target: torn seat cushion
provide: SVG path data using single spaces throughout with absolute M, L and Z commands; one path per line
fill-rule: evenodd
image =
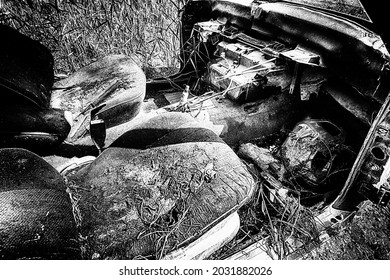
M 124 134 L 99 156 L 89 167 L 70 175 L 68 179 L 71 183 L 70 189 L 79 199 L 78 203 L 81 215 L 81 234 L 88 237 L 90 253 L 109 259 L 160 258 L 169 252 L 195 239 L 248 200 L 254 190 L 255 182 L 244 165 L 232 150 L 211 131 L 203 127 L 188 115 L 180 113 L 165 113 L 149 120 Z
M 87 135 L 89 127 L 90 114 L 93 109 L 94 117 L 105 121 L 106 127 L 109 128 L 129 121 L 135 117 L 139 112 L 145 96 L 146 86 L 146 78 L 143 71 L 134 61 L 131 56 L 121 55 L 111 55 L 103 58 L 80 69 L 70 76 L 54 84 L 51 100 L 51 107 L 69 111 L 73 114 L 73 124 L 70 132 L 67 141 L 73 143 L 79 139 Z

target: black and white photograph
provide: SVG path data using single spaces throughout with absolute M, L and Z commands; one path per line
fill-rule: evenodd
M 107 263 L 98 261 L 128 261 L 116 269 L 113 276 L 148 276 L 158 280 L 159 275 L 211 277 L 275 277 L 278 263 L 305 261 L 306 266 L 319 261 L 377 261 L 390 259 L 390 41 L 390 19 L 383 2 L 364 0 L 93 0 L 0 0 L 0 267 L 6 263 L 44 263 L 48 266 L 54 261 L 72 261 L 75 265 L 87 260 L 97 267 Z M 188 266 L 171 270 L 163 267 L 192 260 L 201 262 L 184 262 Z M 161 269 L 148 269 L 148 264 L 165 264 Z M 201 269 L 204 260 L 209 268 Z M 133 261 L 139 268 L 130 268 Z

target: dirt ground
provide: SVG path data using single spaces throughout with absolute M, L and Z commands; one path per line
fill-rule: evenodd
M 390 208 L 379 207 L 367 201 L 362 204 L 360 209 L 350 224 L 346 225 L 337 232 L 326 242 L 314 250 L 304 258 L 314 260 L 385 260 L 390 259 Z

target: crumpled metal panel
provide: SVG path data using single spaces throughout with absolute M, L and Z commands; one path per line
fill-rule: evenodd
M 387 94 L 380 89 L 378 80 L 382 75 L 384 68 L 390 57 L 384 44 L 380 37 L 371 31 L 351 21 L 330 14 L 326 14 L 309 8 L 283 3 L 267 3 L 258 5 L 252 13 L 254 16 L 252 30 L 262 34 L 266 34 L 276 39 L 292 44 L 300 44 L 305 47 L 311 48 L 321 54 L 321 57 L 325 65 L 334 73 L 357 89 L 361 93 L 367 95 L 383 103 Z
M 358 203 L 365 197 L 381 205 L 387 205 L 390 200 L 390 164 L 389 166 L 390 156 L 390 96 L 388 96 L 385 102 L 382 106 L 370 129 L 359 153 L 355 161 L 351 171 L 342 191 L 337 199 L 332 206 L 336 209 L 345 210 L 354 210 Z
M 211 1 L 212 5 L 212 13 L 213 17 L 220 18 L 221 20 L 225 20 L 231 24 L 243 28 L 249 28 L 252 24 L 251 12 L 252 2 L 254 1 L 244 0 L 227 0 L 223 1 Z

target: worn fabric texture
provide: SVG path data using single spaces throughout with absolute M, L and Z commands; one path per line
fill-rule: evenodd
M 101 258 L 129 259 L 140 258 L 158 258 L 200 236 L 203 232 L 247 201 L 254 191 L 255 182 L 244 165 L 231 149 L 209 130 L 203 128 L 192 119 L 182 113 L 168 113 L 146 123 L 145 128 L 150 134 L 152 141 L 148 141 L 147 133 L 142 134 L 142 126 L 137 127 L 134 131 L 130 131 L 114 145 L 103 152 L 89 167 L 77 172 L 68 178 L 77 197 L 81 215 L 80 224 L 81 234 L 87 237 L 91 255 L 96 254 Z M 142 135 L 142 141 L 136 142 L 131 136 Z M 160 126 L 159 137 L 155 137 L 155 130 Z M 130 147 L 125 147 L 126 138 Z M 179 139 L 185 139 L 182 144 Z
M 0 258 L 5 259 L 30 258 L 57 259 L 74 259 L 80 256 L 79 246 L 77 242 L 77 236 L 70 198 L 66 191 L 66 185 L 64 180 L 58 172 L 40 157 L 26 150 L 20 149 L 0 149 Z

